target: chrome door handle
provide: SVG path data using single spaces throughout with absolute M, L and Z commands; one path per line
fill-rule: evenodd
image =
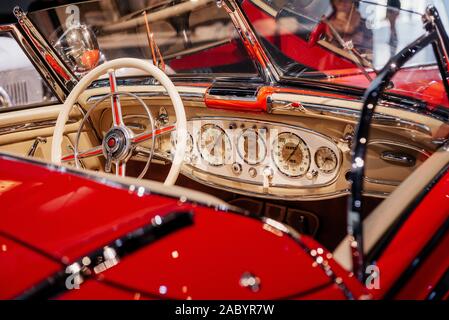
M 392 151 L 385 151 L 381 154 L 380 158 L 385 161 L 392 162 L 405 166 L 412 167 L 416 164 L 416 158 L 412 156 L 405 153 L 396 152 Z

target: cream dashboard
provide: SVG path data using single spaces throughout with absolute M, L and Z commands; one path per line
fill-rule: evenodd
M 349 173 L 351 164 L 351 141 L 358 118 L 360 103 L 338 99 L 316 97 L 294 94 L 273 94 L 270 112 L 250 113 L 206 107 L 203 100 L 204 89 L 195 89 L 195 94 L 188 88 L 181 87 L 188 121 L 187 148 L 181 174 L 202 184 L 239 194 L 266 198 L 290 200 L 320 200 L 345 196 L 349 193 L 350 181 Z M 433 148 L 432 144 L 442 125 L 441 121 L 381 105 L 381 112 L 374 122 L 367 157 L 367 166 L 364 189 L 367 196 L 385 197 L 425 160 Z M 158 125 L 162 126 L 175 123 L 176 119 L 168 99 L 158 93 L 141 92 L 141 96 L 149 106 Z M 148 121 L 139 107 L 125 97 L 123 101 L 125 123 L 137 133 L 147 130 Z M 157 137 L 155 149 L 156 160 L 168 163 L 176 144 L 172 133 Z M 110 128 L 112 121 L 107 103 L 104 110 L 95 115 L 93 121 L 98 123 L 99 134 Z M 86 105 L 93 105 L 98 96 L 90 95 Z M 303 108 L 289 108 L 290 104 L 299 102 Z
M 277 123 L 255 120 L 233 118 L 207 117 L 188 120 L 188 148 L 185 158 L 186 171 L 189 175 L 201 180 L 208 174 L 212 176 L 240 184 L 247 184 L 249 188 L 242 188 L 249 193 L 259 193 L 268 197 L 273 189 L 296 189 L 322 187 L 330 184 L 336 180 L 342 161 L 342 155 L 336 144 L 330 138 L 307 129 Z M 172 137 L 171 142 L 172 149 L 176 144 Z M 205 182 L 211 182 L 210 176 Z

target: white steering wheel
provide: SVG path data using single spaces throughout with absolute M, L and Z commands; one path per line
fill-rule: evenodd
M 133 58 L 121 58 L 104 63 L 97 67 L 84 76 L 71 92 L 67 98 L 58 117 L 53 136 L 51 153 L 53 163 L 60 164 L 63 159 L 61 146 L 63 139 L 64 129 L 70 113 L 80 96 L 91 84 L 95 80 L 107 73 L 109 78 L 111 92 L 108 96 L 111 100 L 113 124 L 110 130 L 105 134 L 101 145 L 83 152 L 77 150 L 79 134 L 75 146 L 74 154 L 65 158 L 66 162 L 70 157 L 78 165 L 78 159 L 103 155 L 106 159 L 106 172 L 114 163 L 116 175 L 125 176 L 127 162 L 139 143 L 149 140 L 154 140 L 155 136 L 176 130 L 176 146 L 171 167 L 164 184 L 169 186 L 175 184 L 180 172 L 185 153 L 187 140 L 187 122 L 183 103 L 173 83 L 165 73 L 149 62 Z M 119 94 L 131 95 L 124 92 L 120 93 L 117 89 L 115 70 L 121 68 L 134 68 L 145 72 L 156 79 L 166 90 L 173 105 L 176 117 L 176 125 L 159 128 L 154 128 L 154 123 L 147 107 L 142 100 L 136 97 L 146 110 L 151 122 L 151 130 L 137 135 L 133 133 L 131 129 L 127 128 L 123 120 Z M 86 118 L 90 116 L 89 111 L 84 118 L 83 125 Z M 152 159 L 149 155 L 147 166 Z

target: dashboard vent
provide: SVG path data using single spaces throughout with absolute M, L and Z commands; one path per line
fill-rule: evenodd
M 213 96 L 230 98 L 233 99 L 243 99 L 248 100 L 246 99 L 256 100 L 259 89 L 259 87 L 241 87 L 229 86 L 225 86 L 219 85 L 221 86 L 214 86 L 209 89 L 209 95 Z

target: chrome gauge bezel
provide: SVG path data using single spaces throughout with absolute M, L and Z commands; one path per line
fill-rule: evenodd
M 237 141 L 237 151 L 239 156 L 243 161 L 249 165 L 257 165 L 261 163 L 266 159 L 268 152 L 268 151 L 265 139 L 261 136 L 257 130 L 253 128 L 247 128 L 249 129 L 244 129 L 242 133 L 238 136 Z M 249 132 L 254 133 L 256 136 L 256 142 L 257 146 L 262 148 L 264 150 L 261 152 L 262 156 L 258 158 L 255 162 L 249 161 L 244 155 L 245 152 L 244 147 L 244 143 L 245 135 L 249 133 Z
M 196 144 L 198 152 L 203 160 L 207 162 L 209 166 L 217 167 L 221 167 L 225 165 L 228 160 L 229 162 L 231 158 L 232 160 L 233 144 L 230 138 L 222 127 L 214 123 L 208 123 L 203 125 L 202 125 L 199 131 L 197 136 L 197 140 Z M 226 144 L 228 145 L 229 149 L 226 153 L 225 151 L 225 156 L 222 163 L 217 163 L 211 162 L 209 158 L 203 154 L 204 149 L 201 145 L 202 139 L 203 141 L 202 136 L 206 130 L 211 130 L 208 128 L 209 129 L 204 129 L 205 127 L 209 127 L 212 129 L 218 129 L 226 140 L 225 144 L 225 148 L 226 148 Z
M 193 150 L 193 147 L 194 143 L 192 135 L 189 133 L 187 133 L 186 152 L 187 154 L 191 154 Z M 176 135 L 177 135 L 176 131 L 174 131 L 170 134 L 171 152 L 172 153 L 174 153 L 174 149 L 176 146 L 177 141 L 176 140 Z
M 325 146 L 322 146 L 315 151 L 314 158 L 315 164 L 318 170 L 323 173 L 327 174 L 331 174 L 334 173 L 337 168 L 339 163 L 337 154 L 330 148 Z M 326 150 L 326 152 L 330 152 L 335 160 L 335 164 L 332 170 L 326 170 L 320 167 L 320 166 L 317 159 L 318 154 L 323 150 Z
M 292 132 L 285 131 L 276 135 L 272 142 L 272 146 L 271 155 L 274 165 L 275 164 L 276 168 L 279 172 L 285 176 L 292 178 L 300 178 L 305 176 L 309 172 L 311 165 L 312 160 L 310 150 L 306 142 L 298 135 Z M 304 161 L 303 159 L 307 159 L 307 166 L 303 173 L 297 174 L 298 175 L 288 173 L 281 167 L 279 155 L 277 155 L 278 149 L 277 145 L 279 144 L 279 139 L 282 135 L 286 135 L 293 136 L 299 140 L 300 146 L 302 146 L 301 150 L 302 154 L 302 162 Z
M 188 122 L 188 132 L 192 134 L 194 145 L 193 151 L 183 167 L 183 174 L 207 185 L 211 185 L 224 190 L 231 188 L 236 192 L 242 194 L 251 194 L 263 197 L 292 197 L 296 194 L 300 194 L 309 198 L 313 198 L 311 191 L 319 188 L 324 192 L 341 177 L 341 168 L 344 160 L 342 151 L 333 139 L 320 133 L 306 128 L 278 122 L 231 117 L 205 117 L 191 118 Z M 290 174 L 279 169 L 274 160 L 272 155 L 274 139 L 280 134 L 286 132 L 291 132 L 300 138 L 307 146 L 309 152 L 308 171 L 295 172 L 302 174 L 297 176 Z M 223 130 L 228 137 L 227 143 L 232 143 L 228 147 L 226 157 L 231 159 L 226 160 L 225 165 L 214 163 L 210 164 L 204 157 L 204 150 L 201 155 L 199 140 L 205 128 L 201 129 L 205 125 L 221 128 L 221 135 Z M 254 129 L 264 140 L 267 151 L 264 161 L 255 165 L 249 164 L 242 159 L 242 152 L 239 153 L 239 139 L 245 129 Z M 313 157 L 318 149 L 324 146 L 329 147 L 338 155 L 338 168 L 332 173 L 328 174 L 319 171 Z M 268 168 L 271 168 L 273 173 L 267 178 L 265 172 L 269 172 Z M 242 166 L 238 170 L 232 169 L 235 164 Z M 251 169 L 257 172 L 257 176 L 251 175 Z M 266 136 L 259 130 L 267 130 Z M 214 135 L 218 137 L 218 133 L 215 131 Z M 212 143 L 211 136 L 208 143 Z M 268 181 L 269 188 L 265 187 Z

